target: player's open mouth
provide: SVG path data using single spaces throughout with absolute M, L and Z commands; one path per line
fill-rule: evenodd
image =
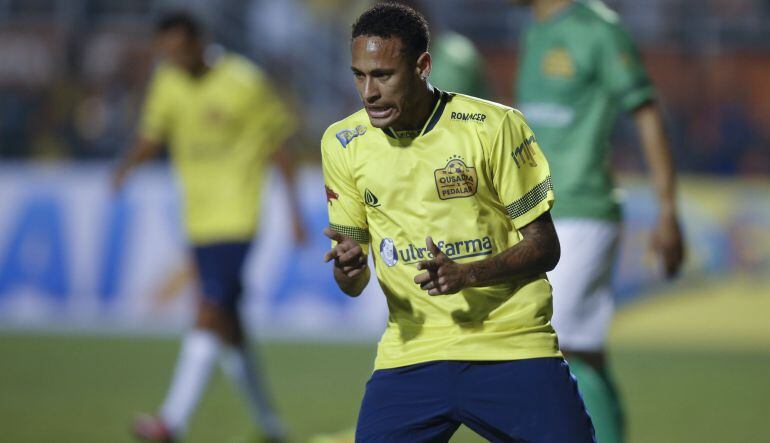
M 390 117 L 396 110 L 392 107 L 367 107 L 366 110 L 370 117 L 376 119 L 384 119 Z

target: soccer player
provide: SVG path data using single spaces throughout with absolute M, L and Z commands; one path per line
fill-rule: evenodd
M 292 116 L 262 72 L 248 60 L 233 54 L 224 54 L 213 60 L 204 57 L 204 39 L 200 25 L 187 13 L 174 13 L 161 19 L 157 28 L 157 45 L 163 60 L 154 73 L 145 102 L 137 143 L 122 160 L 114 175 L 114 186 L 119 189 L 129 171 L 155 155 L 165 143 L 169 146 L 173 166 L 180 182 L 184 206 L 184 219 L 202 296 L 198 304 L 195 325 L 184 339 L 169 391 L 157 416 L 142 416 L 134 426 L 136 436 L 152 441 L 171 441 L 182 434 L 207 384 L 212 369 L 221 353 L 223 368 L 247 399 L 255 422 L 271 441 L 283 440 L 284 429 L 271 404 L 265 383 L 259 375 L 254 356 L 249 350 L 238 307 L 242 291 L 241 275 L 258 223 L 260 197 L 269 159 L 274 160 L 287 179 L 295 236 L 301 240 L 302 230 L 292 178 L 291 166 L 285 151 L 278 149 L 295 130 Z
M 333 275 L 341 290 L 352 297 L 360 294 L 371 276 L 367 260 L 371 244 L 377 277 L 388 301 L 389 317 L 360 409 L 356 433 L 356 441 L 447 441 L 461 424 L 493 441 L 594 442 L 592 426 L 550 325 L 551 291 L 544 272 L 552 270 L 559 258 L 559 244 L 549 213 L 553 200 L 548 163 L 519 111 L 469 96 L 441 92 L 427 81 L 431 68 L 428 26 L 423 16 L 406 6 L 386 2 L 368 9 L 353 25 L 351 47 L 354 82 L 365 108 L 329 127 L 322 138 L 322 154 L 330 223 L 325 233 L 333 242 L 324 259 L 333 262 Z
M 484 76 L 483 58 L 471 40 L 459 33 L 446 29 L 436 33 L 434 28 L 431 33 L 430 51 L 432 68 L 430 75 L 430 83 L 443 90 L 457 92 L 478 97 L 485 98 L 489 95 L 487 86 Z M 352 427 L 339 432 L 318 434 L 311 439 L 311 443 L 352 443 L 355 438 L 355 429 Z M 399 0 L 398 2 L 414 9 L 428 18 L 423 2 L 415 0 Z
M 638 53 L 614 13 L 599 1 L 543 0 L 514 0 L 532 7 L 536 21 L 523 35 L 517 87 L 517 102 L 537 136 L 539 144 L 548 157 L 553 173 L 553 181 L 558 199 L 553 214 L 562 249 L 561 262 L 549 275 L 554 293 L 554 326 L 559 336 L 561 348 L 578 380 L 582 394 L 595 425 L 599 443 L 622 442 L 623 436 L 620 405 L 605 363 L 605 342 L 613 310 L 611 276 L 618 249 L 621 213 L 614 191 L 609 158 L 609 137 L 619 111 L 626 111 L 632 114 L 651 173 L 659 205 L 659 213 L 652 244 L 660 254 L 665 274 L 670 277 L 677 273 L 683 261 L 683 243 L 678 221 L 675 199 L 675 174 L 653 88 Z

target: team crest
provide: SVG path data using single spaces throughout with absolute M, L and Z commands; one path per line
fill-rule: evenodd
M 575 67 L 572 58 L 566 48 L 562 47 L 556 47 L 547 52 L 543 59 L 542 65 L 542 69 L 545 74 L 552 77 L 570 78 L 574 76 L 575 72 Z
M 467 166 L 460 156 L 455 155 L 450 158 L 445 167 L 434 171 L 434 177 L 439 198 L 443 200 L 473 196 L 477 190 L 477 175 L 475 167 Z
M 343 148 L 346 148 L 347 146 L 353 139 L 366 133 L 366 126 L 362 125 L 358 125 L 355 129 L 345 129 L 340 131 L 336 133 L 336 137 L 341 144 Z

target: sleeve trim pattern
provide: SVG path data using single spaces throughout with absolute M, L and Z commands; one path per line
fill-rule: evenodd
M 517 218 L 525 214 L 535 207 L 541 202 L 546 199 L 549 191 L 553 191 L 553 187 L 550 175 L 519 199 L 506 206 L 506 209 L 511 219 L 515 220 Z
M 360 244 L 367 244 L 370 242 L 369 233 L 367 229 L 357 227 L 347 226 L 330 223 L 329 228 L 334 231 L 351 238 Z

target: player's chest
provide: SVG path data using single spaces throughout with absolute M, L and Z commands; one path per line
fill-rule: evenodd
M 579 46 L 576 42 L 565 37 L 552 39 L 542 42 L 529 44 L 523 52 L 520 69 L 518 91 L 520 101 L 538 101 L 551 98 L 578 98 L 594 83 L 597 76 L 596 68 L 591 61 L 592 56 L 588 48 Z
M 383 204 L 400 205 L 440 204 L 474 199 L 489 186 L 487 162 L 484 156 L 484 151 L 478 141 L 469 136 L 443 137 L 426 134 L 424 140 L 420 140 L 407 146 L 394 146 L 386 142 L 378 144 L 367 149 L 365 154 L 356 159 L 354 170 L 355 183 L 366 204 L 371 207 L 378 207 Z
M 217 82 L 217 83 L 202 85 L 181 89 L 177 95 L 176 108 L 184 126 L 201 128 L 207 131 L 232 130 L 241 127 L 246 120 L 244 116 L 249 115 L 249 94 L 236 88 L 229 88 Z

